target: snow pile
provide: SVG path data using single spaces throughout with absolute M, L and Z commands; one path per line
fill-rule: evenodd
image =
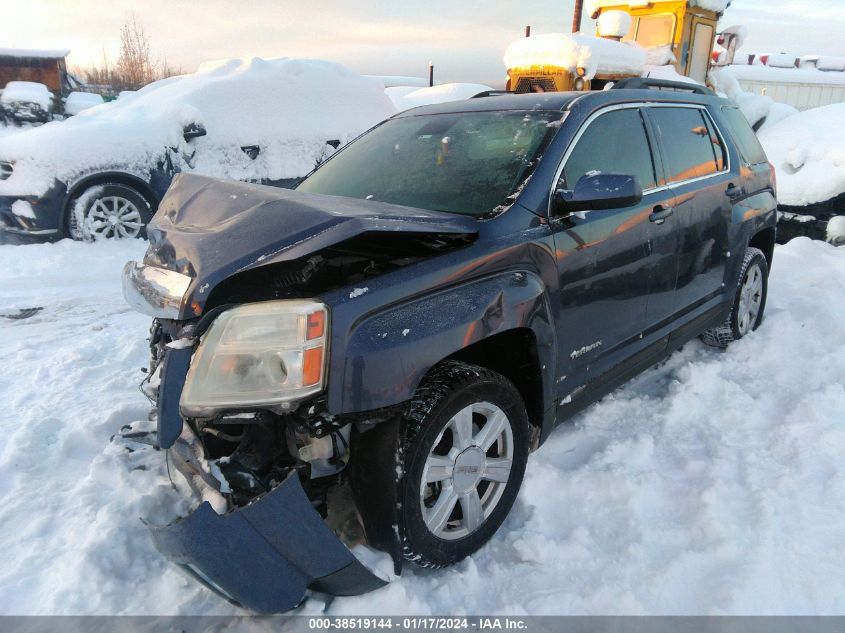
M 431 87 L 417 88 L 412 86 L 396 87 L 387 88 L 385 91 L 392 101 L 397 110 L 401 111 L 418 106 L 469 99 L 480 93 L 493 90 L 493 88 L 482 84 L 462 83 L 451 83 Z
M 672 64 L 676 61 L 676 58 L 672 51 L 672 45 L 661 45 L 647 48 L 646 66 L 662 66 Z
M 768 123 L 760 130 L 758 135 L 769 159 L 775 166 L 777 171 L 778 199 L 781 204 L 799 206 L 825 201 L 845 192 L 845 104 L 833 104 L 804 111 L 774 125 Z
M 796 66 L 797 56 L 783 53 L 763 55 L 760 58 L 764 65 L 774 68 L 795 68 Z
M 597 21 L 597 34 L 602 37 L 622 37 L 626 35 L 630 28 L 632 20 L 630 14 L 625 11 L 615 10 L 603 12 Z
M 447 570 L 408 570 L 386 588 L 363 596 L 328 600 L 315 594 L 298 611 L 305 614 L 462 614 L 720 614 L 740 613 L 845 614 L 845 556 L 841 527 L 845 522 L 845 383 L 845 319 L 845 250 L 800 238 L 776 249 L 766 321 L 757 332 L 722 353 L 694 342 L 557 430 L 529 462 L 524 487 L 503 529 L 475 556 Z M 0 570 L 0 614 L 231 614 L 238 610 L 180 573 L 155 550 L 140 517 L 160 524 L 188 510 L 168 481 L 163 454 L 148 448 L 129 453 L 108 439 L 125 424 L 145 425 L 150 404 L 137 389 L 147 363 L 149 318 L 129 310 L 121 298 L 120 271 L 126 260 L 142 257 L 146 243 L 131 241 L 0 247 L 0 305 L 4 314 L 35 305 L 44 309 L 26 320 L 0 319 L 0 354 L 9 370 L 0 374 L 0 395 L 9 413 L 0 420 L 0 547 L 5 554 Z M 385 557 L 359 547 L 358 552 L 385 572 L 391 568 Z
M 720 73 L 731 75 L 734 79 L 784 83 L 803 83 L 822 84 L 845 85 L 845 73 L 839 72 L 822 71 L 812 67 L 806 66 L 802 68 L 777 68 L 769 66 L 755 65 L 731 65 L 719 69 Z
M 17 103 L 28 103 L 35 104 L 45 111 L 49 110 L 52 100 L 52 95 L 44 84 L 26 81 L 12 81 L 7 83 L 0 96 L 0 104 L 8 106 L 12 106 Z
M 50 123 L 27 132 L 0 139 L 0 160 L 15 161 L 15 171 L 10 179 L 0 182 L 0 194 L 40 194 L 57 178 L 68 181 L 92 171 L 116 168 L 145 177 L 163 159 L 168 148 L 175 148 L 168 157 L 181 169 L 211 176 L 248 180 L 293 178 L 307 174 L 330 150 L 325 141 L 338 140 L 343 144 L 396 111 L 379 82 L 366 79 L 337 64 L 317 60 L 249 58 L 203 64 L 195 74 L 161 80 L 139 90 L 137 94 L 82 113 L 63 122 Z M 206 128 L 208 135 L 188 142 L 183 139 L 183 127 L 196 123 Z M 253 161 L 240 147 L 257 144 L 261 151 Z
M 747 37 L 748 29 L 742 25 L 734 25 L 719 30 L 719 35 L 728 35 L 732 34 L 736 36 L 734 40 L 735 44 L 734 49 L 737 50 L 742 47 Z M 717 42 L 721 45 L 722 41 Z
M 104 101 L 101 95 L 93 93 L 79 92 L 71 92 L 68 96 L 65 103 L 65 114 L 71 116 L 76 115 L 85 110 L 94 106 L 101 105 Z
M 634 42 L 620 42 L 582 34 L 550 33 L 517 39 L 505 50 L 504 61 L 506 68 L 545 66 L 564 68 L 571 72 L 580 67 L 586 70 L 585 76 L 589 80 L 598 73 L 608 73 L 640 75 L 646 63 L 647 53 L 645 49 Z
M 816 63 L 816 67 L 820 70 L 825 71 L 838 71 L 840 72 L 845 71 L 845 57 L 819 56 Z

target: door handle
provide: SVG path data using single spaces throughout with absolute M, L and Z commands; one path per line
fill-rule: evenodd
M 732 200 L 740 197 L 743 193 L 742 188 L 738 187 L 731 182 L 726 189 L 726 195 Z
M 653 212 L 649 216 L 649 220 L 654 223 L 659 225 L 664 223 L 666 219 L 673 214 L 673 207 L 665 207 L 661 205 L 658 205 L 653 208 Z

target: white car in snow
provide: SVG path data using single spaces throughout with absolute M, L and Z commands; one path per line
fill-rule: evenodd
M 175 173 L 183 172 L 291 187 L 338 147 L 397 111 L 379 81 L 358 75 L 337 64 L 315 60 L 250 58 L 202 64 L 196 73 L 154 82 L 128 97 L 82 112 L 65 121 L 51 123 L 0 139 L 0 221 L 7 232 L 44 239 L 141 236 Z

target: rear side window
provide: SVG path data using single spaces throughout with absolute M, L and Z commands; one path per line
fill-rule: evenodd
M 571 190 L 580 178 L 589 172 L 614 173 L 637 176 L 644 190 L 656 187 L 655 171 L 651 151 L 640 112 L 635 107 L 607 112 L 601 115 L 590 124 L 580 138 L 566 162 L 559 186 Z
M 767 162 L 767 158 L 763 149 L 758 140 L 756 135 L 745 117 L 738 108 L 732 107 L 722 107 L 722 112 L 729 126 L 740 153 L 745 161 L 750 164 L 754 164 Z
M 720 141 L 702 111 L 698 108 L 656 107 L 651 109 L 666 153 L 668 180 L 673 183 L 713 174 L 724 168 L 724 154 L 720 154 L 721 166 L 717 160 L 717 149 L 723 152 Z

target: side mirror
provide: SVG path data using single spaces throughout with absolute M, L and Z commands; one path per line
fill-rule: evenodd
M 640 202 L 642 198 L 642 189 L 638 177 L 620 174 L 600 173 L 580 177 L 573 190 L 555 190 L 553 208 L 556 215 L 572 212 L 594 210 L 601 210 L 630 207 Z
M 201 124 L 195 123 L 191 123 L 183 128 L 183 137 L 186 142 L 199 137 L 205 136 L 207 133 L 206 129 Z

